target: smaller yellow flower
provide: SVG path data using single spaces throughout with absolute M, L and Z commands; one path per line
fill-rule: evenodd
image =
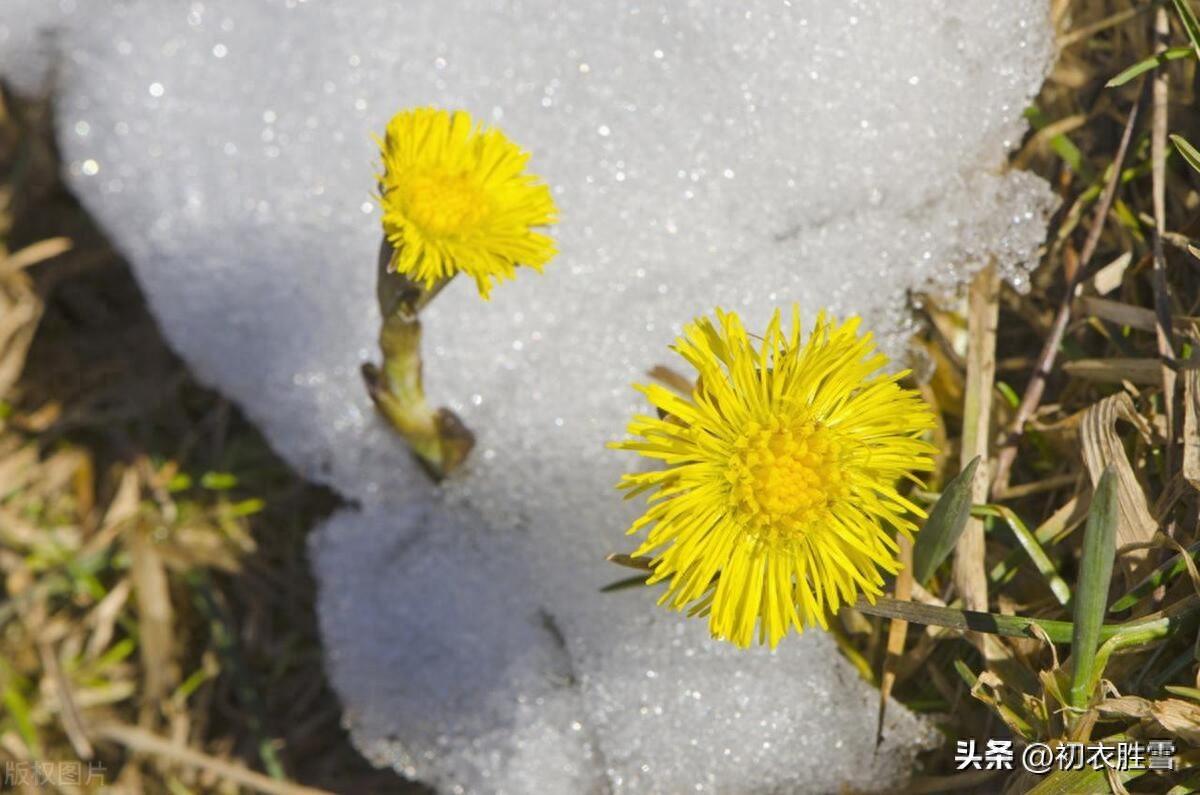
M 893 530 L 909 536 L 917 529 L 911 517 L 925 514 L 896 490 L 899 480 L 932 468 L 933 447 L 919 437 L 934 425 L 932 413 L 918 394 L 897 384 L 906 373 L 890 375 L 881 371 L 888 359 L 876 350 L 870 334 L 859 336 L 857 317 L 840 324 L 822 314 L 802 345 L 798 311 L 794 309 L 790 333 L 785 334 L 777 311 L 758 347 L 751 341 L 737 315 L 717 310 L 717 324 L 704 317 L 687 326 L 673 348 L 696 368 L 699 378 L 690 396 L 681 396 L 657 385 L 639 387 L 662 416 L 637 416 L 628 427 L 633 439 L 612 445 L 664 463 L 664 468 L 623 476 L 619 485 L 630 497 L 653 490 L 647 511 L 628 531 L 651 530 L 634 555 L 653 555 L 650 582 L 671 580 L 661 603 L 709 616 L 711 634 L 745 648 L 755 636 L 774 647 L 787 632 L 816 624 L 827 627 L 827 614 L 862 594 L 871 601 L 883 591 L 881 571 L 899 571 Z
M 497 129 L 476 125 L 467 112 L 420 108 L 400 112 L 388 124 L 385 140 L 379 142 L 385 171 L 379 176 L 383 232 L 395 251 L 389 267 L 428 289 L 462 271 L 473 278 L 485 300 L 494 281 L 513 277 L 518 264 L 539 270 L 556 254 L 553 239 L 532 229 L 555 223 L 557 211 L 548 187 L 538 178 L 524 172 L 529 156 Z

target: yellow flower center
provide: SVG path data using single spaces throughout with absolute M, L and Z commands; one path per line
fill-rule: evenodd
M 731 496 L 736 508 L 748 519 L 747 525 L 774 538 L 798 536 L 826 516 L 831 505 L 848 494 L 844 463 L 845 446 L 837 433 L 815 422 L 802 421 L 792 424 L 779 423 L 777 427 L 754 426 L 746 430 L 735 444 L 735 452 L 730 461 L 727 475 L 732 487 Z
M 474 181 L 464 174 L 448 174 L 435 172 L 415 176 L 405 181 L 401 188 L 401 198 L 405 214 L 409 220 L 427 234 L 440 235 L 451 235 L 460 233 L 476 225 L 486 215 L 488 207 L 485 195 Z

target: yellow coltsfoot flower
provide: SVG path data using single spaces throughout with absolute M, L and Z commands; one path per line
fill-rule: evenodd
M 612 445 L 663 462 L 663 469 L 623 476 L 619 485 L 630 497 L 650 491 L 648 511 L 628 530 L 632 534 L 649 527 L 648 537 L 634 555 L 653 555 L 650 582 L 671 581 L 661 603 L 708 616 L 712 635 L 746 647 L 755 636 L 774 647 L 786 633 L 816 624 L 827 628 L 827 615 L 862 594 L 869 600 L 882 593 L 883 573 L 900 570 L 892 530 L 911 536 L 923 511 L 896 490 L 900 480 L 932 467 L 933 447 L 920 438 L 935 423 L 930 409 L 917 393 L 898 385 L 904 373 L 889 375 L 881 370 L 889 360 L 876 350 L 870 334 L 860 335 L 857 317 L 840 324 L 822 313 L 802 344 L 798 311 L 794 309 L 790 331 L 785 334 L 777 311 L 759 346 L 752 343 L 737 315 L 716 310 L 716 323 L 705 317 L 688 325 L 674 347 L 698 372 L 696 387 L 685 397 L 656 385 L 638 387 L 663 416 L 637 416 L 628 427 L 633 439 Z
M 524 171 L 529 156 L 497 130 L 476 125 L 467 112 L 421 108 L 402 111 L 392 118 L 380 146 L 384 169 L 378 177 L 384 236 L 378 265 L 377 296 L 383 321 L 380 336 L 383 365 L 365 364 L 362 371 L 367 390 L 379 411 L 404 439 L 431 475 L 439 480 L 461 467 L 474 445 L 474 436 L 450 409 L 433 409 L 425 398 L 422 369 L 420 312 L 454 276 L 461 272 L 472 277 L 485 300 L 494 281 L 513 277 L 519 264 L 539 270 L 556 253 L 552 239 L 533 229 L 555 223 L 557 211 L 546 184 Z
M 518 264 L 539 270 L 556 254 L 553 239 L 533 229 L 555 223 L 557 210 L 547 185 L 524 170 L 529 157 L 499 130 L 476 125 L 467 112 L 421 108 L 403 111 L 391 119 L 380 145 L 384 169 L 379 177 L 384 233 L 393 250 L 390 268 L 429 290 L 460 272 L 472 277 L 485 300 L 494 281 L 513 277 Z

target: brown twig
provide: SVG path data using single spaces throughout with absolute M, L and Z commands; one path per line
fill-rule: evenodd
M 1153 85 L 1153 102 L 1151 152 L 1152 158 L 1152 198 L 1154 217 L 1153 256 L 1153 276 L 1152 280 L 1156 320 L 1155 327 L 1157 349 L 1162 360 L 1160 366 L 1163 389 L 1163 406 L 1166 425 L 1164 452 L 1165 479 L 1169 479 L 1176 466 L 1174 442 L 1176 427 L 1175 399 L 1177 374 L 1171 365 L 1174 360 L 1173 332 L 1163 244 L 1166 227 L 1165 192 L 1165 164 L 1167 153 L 1169 74 L 1166 63 L 1156 69 Z M 1168 13 L 1165 7 L 1160 6 L 1155 13 L 1154 28 L 1156 51 L 1161 52 L 1168 47 L 1170 32 Z
M 1078 265 L 1069 276 L 1051 331 L 1040 352 L 1034 371 L 999 451 L 996 461 L 996 470 L 993 476 L 993 490 L 1001 492 L 1007 489 L 1011 468 L 1026 424 L 1037 408 L 1044 393 L 1047 380 L 1054 367 L 1059 349 L 1071 316 L 1071 309 L 1077 287 L 1087 275 L 1090 263 L 1095 253 L 1108 215 L 1113 203 L 1141 104 L 1140 96 L 1130 110 L 1105 186 L 1098 203 L 1096 214 L 1081 252 Z
M 270 795 L 329 795 L 327 791 L 298 785 L 274 779 L 240 765 L 217 758 L 165 739 L 151 732 L 131 726 L 113 723 L 95 726 L 91 732 L 96 738 L 109 740 L 120 744 L 135 752 L 159 756 L 176 763 L 205 770 L 231 783 Z

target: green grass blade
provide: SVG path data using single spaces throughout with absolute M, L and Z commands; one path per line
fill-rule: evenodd
M 1035 535 L 1013 510 L 1003 505 L 988 504 L 974 507 L 971 512 L 977 516 L 993 516 L 1004 520 L 1035 567 L 1047 582 L 1048 586 L 1058 602 L 1065 607 L 1069 603 L 1071 596 L 1070 587 L 1060 575 L 1048 555 Z
M 0 700 L 9 716 L 13 719 L 17 732 L 30 752 L 37 758 L 44 755 L 43 747 L 32 712 L 30 705 L 14 684 L 10 683 L 3 690 Z
M 850 607 L 862 613 L 901 620 L 916 624 L 938 626 L 961 631 L 973 631 L 1010 637 L 1048 639 L 1051 643 L 1070 644 L 1075 636 L 1073 622 L 966 610 L 876 596 L 874 603 L 862 598 Z M 1097 640 L 1106 642 L 1120 638 L 1114 650 L 1158 640 L 1176 631 L 1200 611 L 1200 597 L 1182 600 L 1174 610 L 1165 611 L 1155 617 L 1121 624 L 1103 624 L 1098 627 Z M 1040 632 L 1032 630 L 1035 624 Z
M 975 474 L 981 459 L 977 456 L 954 478 L 949 482 L 930 512 L 928 519 L 917 535 L 914 547 L 914 576 L 917 582 L 925 584 L 952 550 L 964 529 L 971 510 L 972 490 Z
M 1148 596 L 1161 585 L 1169 585 L 1180 575 L 1187 571 L 1187 564 L 1182 555 L 1177 554 L 1162 564 L 1113 603 L 1109 610 L 1111 612 L 1119 612 L 1129 609 L 1142 599 Z M 1200 542 L 1195 542 L 1185 550 L 1193 560 L 1200 559 Z
M 1071 683 L 1068 696 L 1073 707 L 1085 708 L 1090 696 L 1090 685 L 1101 635 L 1101 628 L 1106 611 L 1106 601 L 1115 558 L 1115 539 L 1117 520 L 1117 494 L 1114 469 L 1110 466 L 1106 468 L 1097 485 L 1090 508 L 1084 535 L 1079 577 L 1075 593 L 1073 619 Z
M 1106 83 L 1106 87 L 1112 88 L 1120 86 L 1154 68 L 1170 61 L 1196 56 L 1192 46 L 1180 46 L 1168 49 L 1139 61 L 1121 72 Z
M 1104 768 L 1094 768 L 1086 767 L 1082 769 L 1056 770 L 1044 778 L 1035 786 L 1027 791 L 1028 795 L 1077 795 L 1081 793 L 1107 793 L 1111 791 L 1108 779 L 1108 774 Z M 1145 774 L 1147 769 L 1131 769 L 1122 771 L 1114 770 L 1113 774 L 1121 782 L 1128 782 Z
M 1174 7 L 1179 15 L 1188 38 L 1192 47 L 1198 56 L 1200 56 L 1200 21 L 1190 6 L 1188 0 L 1173 0 Z
M 1200 173 L 1200 152 L 1185 139 L 1181 135 L 1173 134 L 1169 136 L 1176 148 L 1192 168 Z
M 231 473 L 223 472 L 205 472 L 201 479 L 201 486 L 206 489 L 220 491 L 228 490 L 234 488 L 238 485 L 238 480 L 237 476 Z
M 137 645 L 133 638 L 125 638 L 116 643 L 94 661 L 87 665 L 85 669 L 89 676 L 100 676 L 107 673 L 110 669 L 126 659 L 136 651 Z
M 1067 514 L 1061 516 L 1057 513 L 1034 531 L 1033 535 L 1038 544 L 1044 549 L 1060 543 L 1075 530 L 1069 525 L 1071 514 L 1075 509 L 1071 508 Z M 1016 568 L 1027 555 L 1023 550 L 1013 549 L 1005 558 L 995 564 L 989 573 L 990 581 L 997 584 L 1007 582 L 1016 575 Z
M 969 688 L 973 689 L 978 681 L 976 676 L 966 664 L 963 660 L 957 658 L 952 662 L 956 671 Z
M 1090 167 L 1082 153 L 1067 135 L 1061 133 L 1051 137 L 1049 143 L 1053 151 L 1076 173 L 1084 176 L 1090 180 L 1094 176 Z M 1049 126 L 1051 122 L 1035 104 L 1026 109 L 1024 114 L 1026 118 L 1035 129 L 1039 131 Z M 997 385 L 1012 404 L 1014 408 L 1019 404 L 1020 399 L 1007 384 L 998 380 Z
M 1164 689 L 1173 695 L 1175 695 L 1195 701 L 1200 702 L 1200 689 L 1190 687 L 1173 685 L 1166 685 Z
M 1200 791 L 1200 774 L 1195 774 L 1185 779 L 1167 791 L 1166 795 L 1188 795 Z

